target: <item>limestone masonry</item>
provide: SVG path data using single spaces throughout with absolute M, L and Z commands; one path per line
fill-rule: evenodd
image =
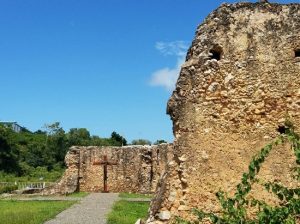
M 201 208 L 208 212 L 216 212 L 220 210 L 215 193 L 221 190 L 226 192 L 233 193 L 252 157 L 267 143 L 278 135 L 286 118 L 290 119 L 299 130 L 300 124 L 300 4 L 290 4 L 286 5 L 263 3 L 238 3 L 236 4 L 224 4 L 209 15 L 202 25 L 198 27 L 195 38 L 187 54 L 186 61 L 182 67 L 176 87 L 168 103 L 167 111 L 173 122 L 173 129 L 175 137 L 174 148 L 174 160 L 170 162 L 168 172 L 163 176 L 158 185 L 156 196 L 152 202 L 150 217 L 147 223 L 171 223 L 174 217 L 178 215 L 184 218 L 193 218 L 189 210 L 193 207 Z M 294 156 L 289 145 L 275 149 L 262 167 L 259 177 L 266 181 L 272 181 L 276 180 L 289 187 L 296 187 L 298 183 L 293 180 L 291 170 L 296 165 Z M 263 198 L 273 204 L 278 203 L 273 196 L 256 185 L 251 195 L 259 200 Z
M 156 188 L 157 182 L 161 175 L 165 172 L 168 161 L 172 160 L 173 152 L 173 148 L 171 144 L 162 144 L 155 146 L 135 146 L 113 147 L 96 147 L 92 146 L 88 147 L 72 147 L 67 154 L 65 160 L 67 168 L 62 178 L 59 183 L 43 192 L 45 194 L 62 194 L 71 193 L 77 190 L 89 192 L 99 192 L 103 191 L 103 165 L 92 165 L 96 161 L 101 161 L 105 155 L 108 160 L 116 162 L 116 165 L 108 165 L 108 190 L 111 192 L 124 192 L 147 193 L 153 193 Z

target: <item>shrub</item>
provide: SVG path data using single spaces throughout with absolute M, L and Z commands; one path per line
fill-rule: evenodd
M 18 189 L 18 186 L 16 185 L 9 185 L 5 186 L 0 186 L 0 194 L 7 193 L 12 193 L 10 192 L 14 191 Z

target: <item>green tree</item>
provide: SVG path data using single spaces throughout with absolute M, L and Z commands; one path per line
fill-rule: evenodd
M 61 126 L 60 128 L 60 124 L 59 122 L 55 122 L 55 123 L 49 125 L 45 125 L 47 131 L 46 146 L 46 151 L 48 151 L 48 155 L 54 159 L 54 161 L 59 163 L 63 163 L 65 155 L 68 150 L 69 146 L 67 143 L 67 139 L 65 133 L 65 132 Z M 53 167 L 49 167 L 50 170 Z
M 67 135 L 68 142 L 69 146 L 75 146 L 73 145 L 80 146 L 84 146 L 91 145 L 91 137 L 89 131 L 85 128 L 71 128 L 68 134 Z
M 53 180 L 61 174 L 64 167 L 64 158 L 70 146 L 74 145 L 85 146 L 89 145 L 104 146 L 117 146 L 126 145 L 127 143 L 126 139 L 114 131 L 109 138 L 101 138 L 98 136 L 90 136 L 89 131 L 85 128 L 73 128 L 66 134 L 58 121 L 53 123 L 44 125 L 44 130 L 39 130 L 33 133 L 26 129 L 24 129 L 19 133 L 14 132 L 11 128 L 0 126 L 0 179 L 2 174 L 10 176 L 20 175 L 25 176 L 25 178 L 42 176 L 47 178 Z
M 9 128 L 3 127 L 5 126 L 0 126 L 0 170 L 10 173 L 15 173 L 19 172 L 19 167 L 17 163 L 18 156 L 17 153 L 18 152 L 16 143 L 15 145 L 13 139 L 13 131 Z
M 132 140 L 132 143 L 130 144 L 135 145 L 151 145 L 151 141 L 150 141 L 146 139 L 135 139 L 137 140 Z
M 50 136 L 63 131 L 62 127 L 60 127 L 60 122 L 55 122 L 52 124 L 45 124 L 44 127 L 46 130 L 47 135 L 51 135 Z
M 168 143 L 164 140 L 156 140 L 158 141 L 154 142 L 154 145 L 160 145 L 158 144 Z
M 91 141 L 90 145 L 97 146 L 108 146 L 112 145 L 112 140 L 109 138 L 101 138 L 98 136 L 93 136 L 91 137 Z
M 40 166 L 51 167 L 55 160 L 53 157 L 53 152 L 49 151 L 46 144 L 48 139 L 48 137 L 45 132 L 36 132 L 34 133 L 20 133 L 17 135 L 18 139 L 17 143 L 19 146 L 19 151 L 20 155 L 19 159 L 20 167 L 24 167 L 22 168 L 22 172 L 25 176 L 31 170 L 25 165 L 23 164 L 26 164 L 33 168 Z
M 111 138 L 111 144 L 117 146 L 123 146 L 127 145 L 127 140 L 125 138 L 114 131 L 113 133 L 112 131 Z

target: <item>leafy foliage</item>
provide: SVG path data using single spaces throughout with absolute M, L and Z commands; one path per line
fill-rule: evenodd
M 115 132 L 111 133 L 111 138 L 101 138 L 98 136 L 91 136 L 88 130 L 84 128 L 73 128 L 67 133 L 64 131 L 59 122 L 52 123 L 54 124 L 45 125 L 45 131 L 39 130 L 33 133 L 24 128 L 20 133 L 14 132 L 11 128 L 0 125 L 0 180 L 8 179 L 12 180 L 18 176 L 26 176 L 30 179 L 34 179 L 43 178 L 52 181 L 59 177 L 62 174 L 64 166 L 64 158 L 69 148 L 74 145 L 81 146 L 93 145 L 98 146 L 117 146 L 126 145 L 127 142 L 125 138 Z
M 67 140 L 68 138 L 69 145 L 78 145 L 85 146 L 89 145 L 91 141 L 91 137 L 89 131 L 87 129 L 83 128 L 72 128 L 67 135 Z
M 0 194 L 5 193 L 12 193 L 10 192 L 14 191 L 18 189 L 18 186 L 14 185 L 9 185 L 5 186 L 0 186 Z
M 18 152 L 17 147 L 13 139 L 12 131 L 9 129 L 2 126 L 0 126 L 0 170 L 2 170 L 6 172 L 11 172 L 15 170 L 18 166 L 16 160 L 18 156 Z
M 137 140 L 132 140 L 132 143 L 130 144 L 135 145 L 151 145 L 151 141 L 150 141 L 146 139 L 135 139 Z
M 120 146 L 124 146 L 127 145 L 127 140 L 123 137 L 117 133 L 116 132 L 112 132 L 111 137 L 111 141 L 112 145 Z
M 158 144 L 168 143 L 164 140 L 158 140 L 154 142 L 154 145 L 160 145 Z
M 298 173 L 299 178 L 300 152 L 300 140 L 299 135 L 294 132 L 294 128 L 290 123 L 286 122 L 285 133 L 280 135 L 279 137 L 269 144 L 262 148 L 258 155 L 254 156 L 248 167 L 248 172 L 244 173 L 233 197 L 229 197 L 225 192 L 219 191 L 216 195 L 222 208 L 221 214 L 207 213 L 201 210 L 194 210 L 194 214 L 198 217 L 197 223 L 206 219 L 210 220 L 212 223 L 235 224 L 278 223 L 295 224 L 297 217 L 300 213 L 300 188 L 292 189 L 275 182 L 264 183 L 256 177 L 260 170 L 261 166 L 275 146 L 280 145 L 286 142 L 290 142 L 296 158 L 297 168 L 295 169 Z M 264 201 L 257 200 L 253 198 L 247 197 L 247 196 L 251 190 L 254 183 L 262 184 L 267 191 L 274 194 L 280 201 L 279 206 L 270 206 Z M 257 212 L 256 217 L 251 218 L 247 216 L 247 209 L 251 208 L 256 207 L 258 212 Z M 190 222 L 177 219 L 178 223 L 192 223 Z

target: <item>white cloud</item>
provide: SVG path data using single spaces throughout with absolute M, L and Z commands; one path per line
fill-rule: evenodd
M 176 84 L 176 82 L 178 78 L 181 67 L 184 61 L 184 58 L 182 57 L 177 59 L 177 64 L 174 68 L 170 68 L 166 67 L 158 70 L 153 73 L 150 81 L 150 85 L 155 86 L 160 86 L 165 88 L 166 90 L 171 91 L 173 90 Z
M 175 56 L 177 57 L 177 61 L 176 65 L 172 68 L 167 67 L 163 68 L 160 69 L 152 73 L 150 83 L 150 85 L 155 86 L 159 86 L 163 87 L 167 90 L 170 91 L 174 89 L 178 78 L 181 67 L 183 63 L 187 48 L 188 48 L 186 42 L 182 41 L 175 41 L 173 42 L 157 42 L 155 46 L 157 50 L 159 50 L 163 55 L 168 56 Z
M 155 46 L 157 50 L 159 50 L 162 54 L 167 56 L 168 55 L 184 56 L 188 47 L 186 42 L 184 41 L 175 41 L 171 42 L 156 42 Z

